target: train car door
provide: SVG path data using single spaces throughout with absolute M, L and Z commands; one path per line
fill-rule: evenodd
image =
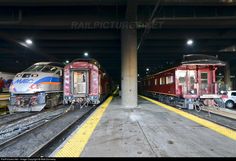
M 72 77 L 73 81 L 72 86 L 73 91 L 73 95 L 82 96 L 86 96 L 88 93 L 88 72 L 86 71 L 73 71 L 73 79 Z
M 209 90 L 209 83 L 208 85 L 209 81 L 209 72 L 205 71 L 200 71 L 200 94 L 207 94 Z
M 177 93 L 180 95 L 186 95 L 187 93 L 186 79 L 187 75 L 187 70 L 176 70 L 176 83 L 178 91 Z

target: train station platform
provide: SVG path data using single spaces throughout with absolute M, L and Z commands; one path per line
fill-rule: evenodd
M 227 128 L 197 117 L 183 111 L 163 104 L 144 97 L 139 97 L 139 105 L 135 108 L 126 108 L 121 106 L 121 97 L 110 97 L 107 101 L 98 108 L 69 138 L 52 153 L 50 157 L 231 157 L 236 156 L 236 132 Z

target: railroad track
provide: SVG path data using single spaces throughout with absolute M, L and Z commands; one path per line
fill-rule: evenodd
M 194 109 L 192 110 L 187 110 L 181 109 L 188 113 L 192 114 L 199 117 L 213 122 L 220 125 L 236 131 L 236 120 L 232 118 L 231 118 L 221 115 L 210 112 L 210 116 L 209 117 L 208 111 L 201 110 L 200 112 L 195 111 Z M 181 108 L 177 106 L 172 104 L 168 104 L 164 102 L 161 103 L 163 103 L 179 109 Z
M 207 111 L 203 111 L 203 110 L 199 112 L 193 111 L 195 110 L 189 111 L 186 110 L 184 111 L 199 117 L 210 121 L 220 125 L 236 131 L 236 120 L 231 118 L 229 118 L 225 116 L 220 115 L 212 113 L 210 113 L 210 117 Z
M 39 122 L 32 123 L 32 127 L 31 125 L 29 129 L 25 128 L 23 132 L 19 133 L 16 133 L 7 139 L 4 139 L 4 141 L 0 142 L 0 157 L 21 157 L 40 156 L 47 152 L 48 152 L 48 147 L 58 141 L 63 136 L 79 123 L 80 123 L 96 108 L 92 107 L 85 107 L 87 108 L 77 109 L 77 108 L 69 110 L 65 110 L 61 113 L 54 114 L 51 118 L 47 117 L 43 117 L 45 118 L 37 121 Z
M 200 110 L 202 111 L 198 112 L 193 109 L 194 110 L 183 110 L 186 112 L 194 115 L 199 117 L 210 121 L 220 125 L 236 131 L 236 120 L 232 118 L 227 117 L 222 115 L 210 112 L 210 116 L 208 111 Z M 179 107 L 171 105 L 172 106 L 179 109 Z
M 18 121 L 22 119 L 24 119 L 28 117 L 34 116 L 35 115 L 39 115 L 39 114 L 41 115 L 43 113 L 48 113 L 48 112 L 56 110 L 61 108 L 63 106 L 58 106 L 58 108 L 51 109 L 47 109 L 40 112 L 27 112 L 19 113 L 7 114 L 0 116 L 0 129 L 1 127 L 2 126 L 7 125 Z
M 28 156 L 31 157 L 41 157 L 43 156 L 48 157 L 58 146 L 59 145 L 66 139 L 66 135 L 67 136 L 73 132 L 78 126 L 82 124 L 87 117 L 91 115 L 90 114 L 97 108 L 91 107 L 90 108 L 83 112 L 80 117 L 73 121 L 65 127 L 64 128 L 61 132 L 57 134 L 57 135 L 46 142 L 36 150 Z M 50 148 L 52 149 L 50 150 L 49 150 Z M 50 147 L 54 147 L 52 148 Z
M 11 123 L 17 121 L 21 119 L 25 119 L 24 118 L 32 116 L 36 114 L 37 113 L 15 113 L 13 114 L 7 114 L 0 117 L 0 127 L 6 124 Z
M 42 112 L 28 116 L 28 117 L 17 119 L 18 120 L 11 123 L 4 124 L 4 125 L 0 127 L 0 146 L 6 142 L 7 142 L 13 138 L 20 136 L 22 134 L 23 134 L 31 129 L 32 129 L 43 124 L 47 121 L 51 120 L 56 117 L 63 114 L 66 109 L 65 109 L 60 108 L 53 111 L 48 111 Z

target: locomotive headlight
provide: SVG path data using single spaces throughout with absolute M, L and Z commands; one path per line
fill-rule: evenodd
M 30 87 L 30 89 L 37 90 L 35 89 L 39 89 L 39 88 L 38 84 L 32 84 Z

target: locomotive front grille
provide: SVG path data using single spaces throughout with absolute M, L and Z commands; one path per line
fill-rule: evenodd
M 45 102 L 45 94 L 43 93 L 38 93 L 38 94 L 22 95 L 15 95 L 10 97 L 10 105 L 15 106 L 22 107 L 26 107 L 33 106 L 39 104 L 44 104 Z

